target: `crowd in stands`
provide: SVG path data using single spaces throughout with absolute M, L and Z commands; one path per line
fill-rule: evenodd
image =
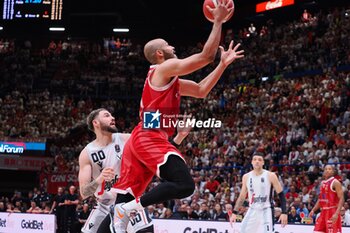
M 344 225 L 350 226 L 350 100 L 350 18 L 345 16 L 345 9 L 338 8 L 329 12 L 318 12 L 314 16 L 308 15 L 287 24 L 277 25 L 270 21 L 259 30 L 253 23 L 236 35 L 229 29 L 222 43 L 238 38 L 245 50 L 245 58 L 229 67 L 224 76 L 205 100 L 182 98 L 181 109 L 201 120 L 212 118 L 220 120 L 224 123 L 221 129 L 193 129 L 180 148 L 186 156 L 196 185 L 195 193 L 187 198 L 147 207 L 152 218 L 159 218 L 227 220 L 227 211 L 231 209 L 239 195 L 243 174 L 250 170 L 251 154 L 257 149 L 265 152 L 265 168 L 278 174 L 287 198 L 288 210 L 288 222 L 293 223 L 309 223 L 314 220 L 300 218 L 300 212 L 307 217 L 318 198 L 323 168 L 328 163 L 335 164 L 338 172 L 335 176 L 341 181 L 346 199 L 341 213 Z M 62 42 L 52 41 L 48 47 L 37 53 L 30 51 L 28 42 L 24 49 L 15 50 L 9 41 L 5 49 L 3 40 L 0 41 L 0 74 L 5 82 L 0 82 L 0 140 L 48 141 L 51 155 L 55 157 L 55 162 L 42 169 L 44 174 L 69 172 L 77 173 L 79 167 L 77 158 L 81 150 L 92 138 L 84 125 L 87 114 L 95 108 L 106 107 L 115 115 L 119 130 L 130 133 L 138 119 L 138 107 L 148 63 L 143 59 L 141 46 L 133 45 L 129 39 L 105 38 L 102 43 Z M 15 212 L 53 213 L 58 206 L 53 205 L 58 196 L 46 193 L 46 186 L 42 185 L 23 196 L 17 190 L 12 197 L 0 197 L 0 211 Z M 77 192 L 73 191 L 80 202 L 64 206 L 69 209 L 73 205 L 79 214 L 69 217 L 81 227 L 85 216 L 95 203 L 92 198 L 84 202 L 78 198 Z M 184 57 L 202 49 L 200 43 L 195 46 L 180 47 L 177 51 L 179 57 Z M 214 63 L 190 76 L 194 80 L 199 81 L 214 68 Z M 246 202 L 239 214 L 243 217 L 248 207 Z M 275 207 L 275 219 L 281 214 L 281 210 Z M 161 181 L 155 178 L 149 189 Z M 65 196 L 71 195 L 67 188 Z M 264 82 L 260 77 L 267 77 Z M 275 203 L 280 205 L 277 197 Z

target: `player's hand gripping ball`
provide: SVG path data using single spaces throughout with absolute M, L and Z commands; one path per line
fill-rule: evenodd
M 209 0 L 204 0 L 203 7 L 203 12 L 205 17 L 211 22 L 213 22 L 214 18 L 211 12 L 208 10 L 207 5 L 211 8 L 215 8 L 215 6 L 217 6 L 219 1 L 225 1 L 226 4 L 227 2 L 228 1 L 229 1 L 229 3 L 228 7 L 233 9 L 230 14 L 226 17 L 225 22 L 226 22 L 231 19 L 232 15 L 233 17 L 234 9 L 234 4 L 233 0 Z

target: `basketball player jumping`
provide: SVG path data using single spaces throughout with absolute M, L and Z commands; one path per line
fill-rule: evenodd
M 164 39 L 155 39 L 148 42 L 144 48 L 145 57 L 152 64 L 146 78 L 140 105 L 140 122 L 133 131 L 124 149 L 121 170 L 121 177 L 114 186 L 118 192 L 126 195 L 117 195 L 117 199 L 114 213 L 113 226 L 118 233 L 124 233 L 127 225 L 127 215 L 134 210 L 141 210 L 146 206 L 172 199 L 180 199 L 191 195 L 194 190 L 194 182 L 183 157 L 174 145 L 168 142 L 168 138 L 174 134 L 175 128 L 172 123 L 168 129 L 162 125 L 157 125 L 158 129 L 147 129 L 144 124 L 146 120 L 145 115 L 153 114 L 150 120 L 160 119 L 160 115 L 169 117 L 169 121 L 175 123 L 180 109 L 180 96 L 188 96 L 199 98 L 205 98 L 210 91 L 215 85 L 227 67 L 236 59 L 243 57 L 243 50 L 237 51 L 239 44 L 234 47 L 232 41 L 227 51 L 220 47 L 221 53 L 220 61 L 216 68 L 205 78 L 199 83 L 179 78 L 202 68 L 213 61 L 217 52 L 221 35 L 222 24 L 232 10 L 224 0 L 219 2 L 211 11 L 214 17 L 213 27 L 208 39 L 201 52 L 179 60 L 175 54 L 174 47 L 169 45 Z M 165 180 L 148 192 L 142 195 L 155 174 Z M 110 220 L 106 217 L 100 228 Z
M 330 165 L 326 165 L 324 169 L 323 175 L 324 179 L 321 184 L 319 198 L 315 205 L 309 214 L 309 217 L 313 217 L 315 211 L 321 208 L 321 212 L 316 222 L 314 229 L 314 233 L 341 233 L 342 231 L 340 211 L 344 203 L 344 195 L 341 183 L 334 177 L 335 171 L 334 166 Z
M 287 223 L 288 219 L 286 205 L 286 199 L 281 185 L 275 173 L 263 169 L 264 161 L 264 154 L 261 152 L 255 152 L 252 157 L 252 162 L 253 170 L 243 176 L 242 181 L 242 186 L 240 194 L 236 202 L 234 209 L 230 218 L 231 222 L 235 222 L 238 211 L 244 202 L 248 192 L 249 204 L 249 208 L 243 219 L 241 226 L 241 233 L 252 233 L 257 232 L 263 227 L 264 233 L 274 233 L 274 223 L 273 219 L 274 215 L 272 200 L 273 188 L 280 197 L 282 213 L 279 219 L 283 228 Z
M 115 203 L 116 194 L 111 191 L 112 186 L 120 176 L 120 170 L 121 160 L 125 143 L 129 139 L 130 134 L 117 133 L 117 129 L 115 125 L 115 118 L 105 109 L 101 108 L 91 112 L 87 118 L 88 128 L 95 133 L 96 139 L 88 144 L 82 151 L 79 158 L 79 183 L 81 195 L 84 199 L 94 194 L 98 202 L 97 206 L 91 213 L 82 229 L 82 233 L 96 233 L 99 226 L 102 221 L 110 212 L 110 206 Z M 143 232 L 153 232 L 153 226 L 151 220 L 144 210 L 140 210 L 128 223 L 128 233 Z M 190 130 L 185 130 L 178 134 L 175 141 L 180 144 L 183 139 L 187 136 Z

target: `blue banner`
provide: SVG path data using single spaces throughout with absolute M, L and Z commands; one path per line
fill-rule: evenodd
M 26 142 L 8 142 L 0 141 L 0 153 L 7 154 L 17 154 L 30 155 L 27 153 L 43 155 L 45 154 L 46 147 L 46 143 Z

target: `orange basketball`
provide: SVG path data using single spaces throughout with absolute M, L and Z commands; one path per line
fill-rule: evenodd
M 208 5 L 209 6 L 212 8 L 213 8 L 217 5 L 219 0 L 204 0 L 203 7 L 203 12 L 206 18 L 211 22 L 213 22 L 213 18 L 214 20 L 212 13 L 208 10 L 206 6 Z M 226 17 L 225 22 L 226 22 L 233 16 L 234 10 L 234 4 L 233 0 L 220 0 L 225 2 L 230 1 L 229 7 L 233 7 L 231 14 Z

